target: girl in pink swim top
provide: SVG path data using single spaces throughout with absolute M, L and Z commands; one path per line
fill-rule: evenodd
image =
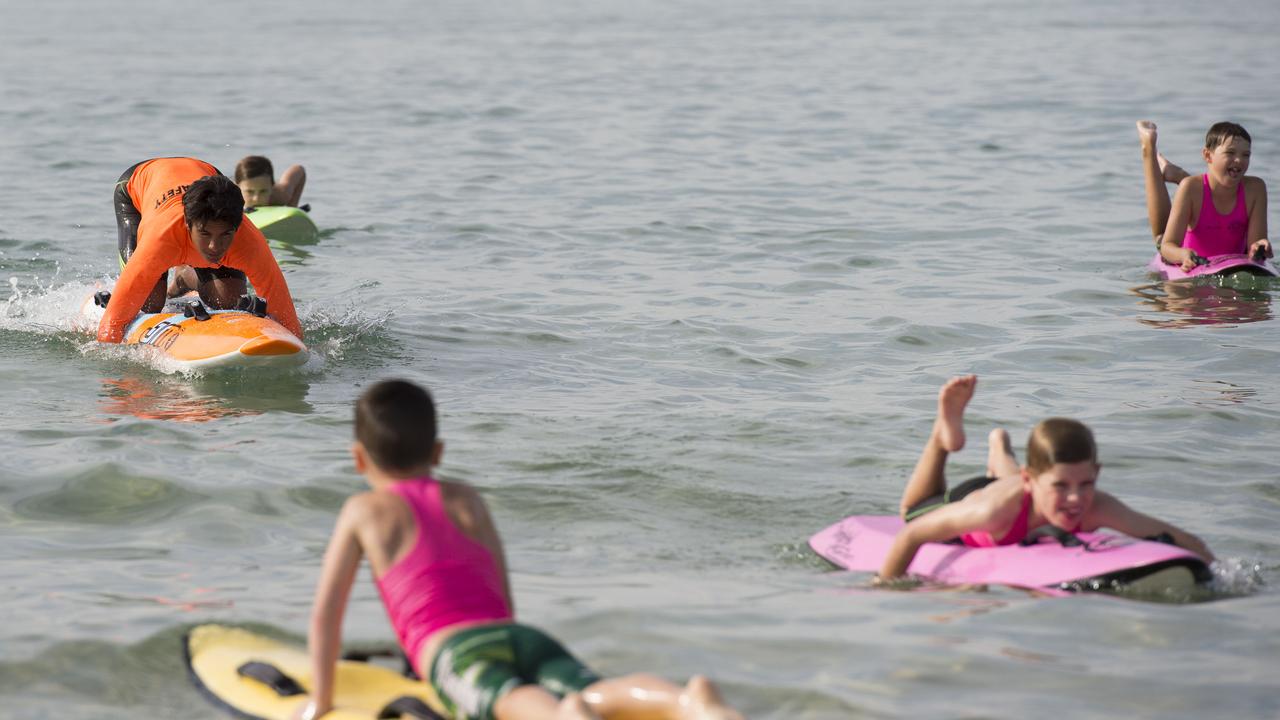
M 299 703 L 293 718 L 311 720 L 334 710 L 334 680 L 344 612 L 361 559 L 367 558 L 387 612 L 402 647 L 416 671 L 434 691 L 436 710 L 455 720 L 586 719 L 616 716 L 702 720 L 742 720 L 706 678 L 696 675 L 683 688 L 647 673 L 603 680 L 546 633 L 515 621 L 502 543 L 482 497 L 466 484 L 435 480 L 431 474 L 444 449 L 437 437 L 434 402 L 424 388 L 394 379 L 374 384 L 357 400 L 353 461 L 373 489 L 350 497 L 343 506 L 327 550 L 315 596 L 309 635 L 314 680 L 310 699 Z
M 1166 263 L 1180 265 L 1185 272 L 1212 257 L 1228 254 L 1247 254 L 1254 259 L 1274 256 L 1267 229 L 1266 186 L 1262 180 L 1245 174 L 1250 164 L 1251 138 L 1242 126 L 1229 122 L 1217 122 L 1208 131 L 1203 152 L 1207 172 L 1196 177 L 1166 160 L 1156 149 L 1157 127 L 1151 121 L 1139 121 L 1137 125 L 1142 147 L 1147 209 L 1151 229 L 1161 256 Z M 1177 191 L 1171 203 L 1165 183 L 1177 183 Z
M 947 489 L 944 467 L 948 454 L 964 448 L 963 414 L 976 388 L 977 376 L 951 378 L 939 391 L 938 409 L 933 428 L 901 498 L 900 511 L 907 523 L 894 539 L 877 579 L 888 580 L 904 576 L 921 544 L 957 540 L 972 548 L 1016 544 L 1038 528 L 1048 525 L 1073 533 L 1107 527 L 1139 538 L 1168 533 L 1176 543 L 1212 561 L 1213 555 L 1199 538 L 1172 525 L 1132 510 L 1118 499 L 1095 488 L 1100 468 L 1092 432 L 1077 420 L 1051 417 L 1034 426 L 1027 443 L 1027 466 L 1019 467 L 1006 431 L 998 428 L 990 433 L 986 475 Z

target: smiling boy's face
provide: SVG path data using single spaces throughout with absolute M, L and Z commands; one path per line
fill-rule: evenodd
M 268 205 L 273 184 L 271 177 L 263 175 L 242 180 L 237 184 L 241 190 L 246 207 L 258 207 Z
M 1221 184 L 1233 186 L 1241 181 L 1247 172 L 1250 163 L 1251 149 L 1251 143 L 1240 137 L 1230 137 L 1211 150 L 1205 149 L 1203 153 L 1210 174 Z
M 1072 531 L 1078 528 L 1091 507 L 1094 499 L 1095 487 L 1100 466 L 1091 460 L 1072 463 L 1057 463 L 1035 477 L 1027 477 L 1024 481 L 1028 486 L 1035 509 L 1046 521 L 1063 530 Z

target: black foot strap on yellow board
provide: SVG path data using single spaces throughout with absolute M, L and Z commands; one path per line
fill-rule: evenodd
M 403 717 L 418 718 L 422 720 L 447 720 L 434 711 L 419 699 L 411 696 L 402 696 L 387 704 L 378 714 L 378 720 L 384 720 Z
M 292 678 L 271 664 L 257 661 L 249 661 L 237 667 L 237 674 L 241 676 L 256 680 L 268 686 L 279 695 L 285 697 L 299 695 L 305 695 L 306 691 Z

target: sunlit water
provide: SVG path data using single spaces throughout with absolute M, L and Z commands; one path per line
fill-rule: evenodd
M 1017 717 L 1068 708 L 1070 717 L 1273 717 L 1280 713 L 1276 438 L 1280 436 L 1274 280 L 1172 286 L 1152 279 L 1134 119 L 1156 119 L 1166 154 L 1193 169 L 1206 126 L 1223 117 L 1241 121 L 1254 135 L 1253 173 L 1276 184 L 1280 56 L 1273 52 L 1276 4 L 939 2 L 685 3 L 658 2 L 89 4 L 64 1 L 6 6 L 0 29 L 0 281 L 0 608 L 0 717 L 218 717 L 181 669 L 178 639 L 189 624 L 216 619 L 302 634 L 322 549 L 342 498 L 362 487 L 348 460 L 350 402 L 367 382 L 404 375 L 431 386 L 442 408 L 446 475 L 474 482 L 491 502 L 506 542 L 521 616 L 551 630 L 604 673 L 651 669 L 673 678 L 706 671 L 753 718 Z M 805 548 L 808 535 L 847 514 L 891 512 L 931 420 L 937 385 L 956 372 L 979 373 L 968 451 L 953 459 L 957 474 L 981 467 L 986 429 L 1005 424 L 1017 438 L 1048 413 L 1081 417 L 1100 437 L 1106 490 L 1202 536 L 1222 559 L 1214 589 L 1196 598 L 1032 597 L 1010 589 L 897 592 L 871 589 L 866 575 L 833 572 Z M 298 372 L 185 376 L 131 350 L 97 347 L 72 321 L 84 294 L 117 271 L 109 189 L 123 168 L 145 157 L 193 153 L 229 171 L 241 155 L 260 152 L 310 171 L 305 197 L 324 233 L 316 245 L 277 248 L 316 358 Z M 346 621 L 348 639 L 377 642 L 392 638 L 371 583 L 362 575 Z

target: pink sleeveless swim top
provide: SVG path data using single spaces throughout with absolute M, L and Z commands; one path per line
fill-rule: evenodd
M 1202 175 L 1201 179 L 1203 188 L 1203 202 L 1195 227 L 1187 229 L 1183 246 L 1194 251 L 1203 257 L 1208 258 L 1228 254 L 1243 254 L 1247 252 L 1248 215 L 1243 181 L 1238 184 L 1235 204 L 1231 211 L 1225 215 L 1219 214 L 1213 202 L 1208 175 Z
M 978 531 L 965 533 L 960 536 L 961 543 L 969 547 L 993 547 L 1001 545 L 1011 545 L 1019 542 L 1027 536 L 1031 503 L 1031 497 L 1030 493 L 1024 493 L 1019 514 L 1007 534 L 996 541 L 988 531 Z
M 399 495 L 412 509 L 418 529 L 418 537 L 412 550 L 377 579 L 376 583 L 401 646 L 420 675 L 423 669 L 417 667 L 422 646 L 435 631 L 463 622 L 511 620 L 512 614 L 505 597 L 499 568 L 488 549 L 466 535 L 454 525 L 443 505 L 440 484 L 431 477 L 393 483 L 389 489 Z

